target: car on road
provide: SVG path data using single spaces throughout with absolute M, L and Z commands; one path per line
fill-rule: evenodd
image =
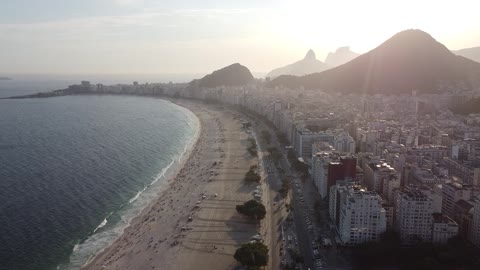
M 262 235 L 258 234 L 251 237 L 252 240 L 257 240 L 258 241 L 262 240 L 261 236 Z
M 319 259 L 320 257 L 320 253 L 318 249 L 314 249 L 313 252 L 313 256 L 315 259 Z
M 322 263 L 320 259 L 316 259 L 318 260 L 315 260 L 314 265 L 315 265 L 315 269 L 319 270 L 323 269 L 323 267 Z

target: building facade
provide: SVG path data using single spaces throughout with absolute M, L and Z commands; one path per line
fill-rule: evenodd
M 334 136 L 333 145 L 334 148 L 338 151 L 346 153 L 355 153 L 355 147 L 356 147 L 354 139 L 346 132 L 340 132 L 340 133 Z
M 386 211 L 382 206 L 382 199 L 376 192 L 372 192 L 361 189 L 349 188 L 344 194 L 344 196 L 337 196 L 337 200 L 341 200 L 338 204 L 338 224 L 337 229 L 343 244 L 348 245 L 357 245 L 365 242 L 376 241 L 380 240 L 381 234 L 385 232 L 387 227 Z
M 431 199 L 419 190 L 406 188 L 401 190 L 396 194 L 395 209 L 395 230 L 399 233 L 401 241 L 406 244 L 413 244 L 420 241 L 423 242 L 432 242 L 433 210 L 433 204 Z
M 433 224 L 432 239 L 432 243 L 437 244 L 447 244 L 448 240 L 458 235 L 459 229 L 458 224 L 454 220 L 447 216 L 439 213 L 433 213 Z

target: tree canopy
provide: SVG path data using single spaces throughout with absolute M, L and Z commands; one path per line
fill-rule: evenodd
M 279 142 L 283 145 L 285 145 L 289 144 L 289 142 L 287 136 L 283 133 L 279 131 L 277 131 L 277 135 L 276 133 Z
M 261 133 L 261 134 L 263 138 L 267 143 L 268 144 L 270 144 L 271 140 L 271 135 L 269 131 L 265 130 L 264 129 Z
M 282 196 L 286 197 L 287 196 L 290 189 L 291 189 L 291 185 L 289 180 L 285 178 L 282 181 L 282 185 L 279 191 L 282 195 Z
M 258 202 L 255 200 L 251 200 L 249 201 L 248 201 L 242 205 L 237 205 L 236 208 L 237 212 L 238 212 L 247 216 L 250 218 L 257 220 L 260 220 L 266 217 L 266 209 L 264 205 L 260 202 Z
M 248 139 L 248 140 L 250 144 L 250 145 L 247 149 L 248 152 L 254 157 L 256 157 L 258 155 L 257 151 L 257 147 L 255 139 L 251 138 Z
M 257 167 L 256 165 L 252 165 L 249 170 L 246 174 L 244 180 L 247 182 L 260 182 L 261 178 L 261 177 L 257 172 Z
M 234 258 L 244 266 L 255 269 L 259 267 L 266 266 L 268 263 L 269 258 L 268 255 L 268 247 L 262 243 L 257 242 L 251 243 L 244 244 L 238 249 L 235 251 Z

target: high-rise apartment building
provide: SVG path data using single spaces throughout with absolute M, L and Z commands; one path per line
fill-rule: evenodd
M 430 198 L 419 190 L 406 188 L 398 191 L 396 195 L 395 208 L 396 215 L 395 216 L 395 229 L 399 234 L 402 242 L 408 244 L 420 241 L 425 242 L 432 242 L 433 208 L 433 203 L 431 198 Z
M 386 231 L 387 222 L 385 209 L 382 208 L 382 199 L 376 192 L 359 189 L 351 188 L 346 191 L 345 195 L 340 197 L 338 213 L 338 224 L 337 229 L 343 244 L 350 245 L 357 245 L 361 243 L 380 240 L 380 235 Z

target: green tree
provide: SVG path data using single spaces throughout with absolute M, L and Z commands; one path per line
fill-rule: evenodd
M 310 125 L 306 125 L 305 128 L 313 132 L 318 132 L 322 131 L 322 128 L 320 126 L 316 125 L 312 125 L 314 124 Z
M 265 130 L 264 129 L 261 133 L 261 134 L 263 138 L 267 143 L 268 144 L 270 144 L 271 140 L 271 135 L 269 131 Z
M 286 145 L 290 143 L 289 142 L 287 136 L 283 133 L 279 131 L 278 130 L 277 135 L 278 140 L 282 145 Z
M 266 209 L 264 205 L 260 202 L 258 202 L 255 200 L 252 200 L 248 201 L 242 205 L 237 205 L 236 208 L 237 212 L 238 212 L 248 217 L 258 221 L 265 218 L 266 214 Z
M 246 174 L 244 178 L 245 181 L 248 182 L 260 182 L 261 178 L 261 177 L 257 172 L 257 167 L 256 165 L 252 165 L 249 170 Z
M 254 157 L 258 156 L 257 147 L 255 139 L 251 138 L 248 139 L 248 140 L 250 144 L 250 145 L 247 149 L 248 152 Z
M 244 266 L 246 266 L 250 269 L 257 269 L 268 264 L 269 259 L 268 254 L 268 247 L 262 243 L 257 242 L 251 243 L 244 244 L 238 249 L 235 251 L 234 258 Z
M 273 147 L 268 147 L 267 150 L 269 152 L 272 159 L 276 164 L 282 157 L 282 155 L 281 152 L 277 149 L 279 148 Z
M 291 185 L 289 180 L 285 178 L 282 181 L 282 186 L 279 191 L 282 195 L 282 196 L 286 197 L 288 193 L 291 188 Z
M 289 149 L 287 153 L 287 157 L 290 162 L 292 162 L 296 160 L 297 160 L 296 154 L 295 153 L 293 149 Z

